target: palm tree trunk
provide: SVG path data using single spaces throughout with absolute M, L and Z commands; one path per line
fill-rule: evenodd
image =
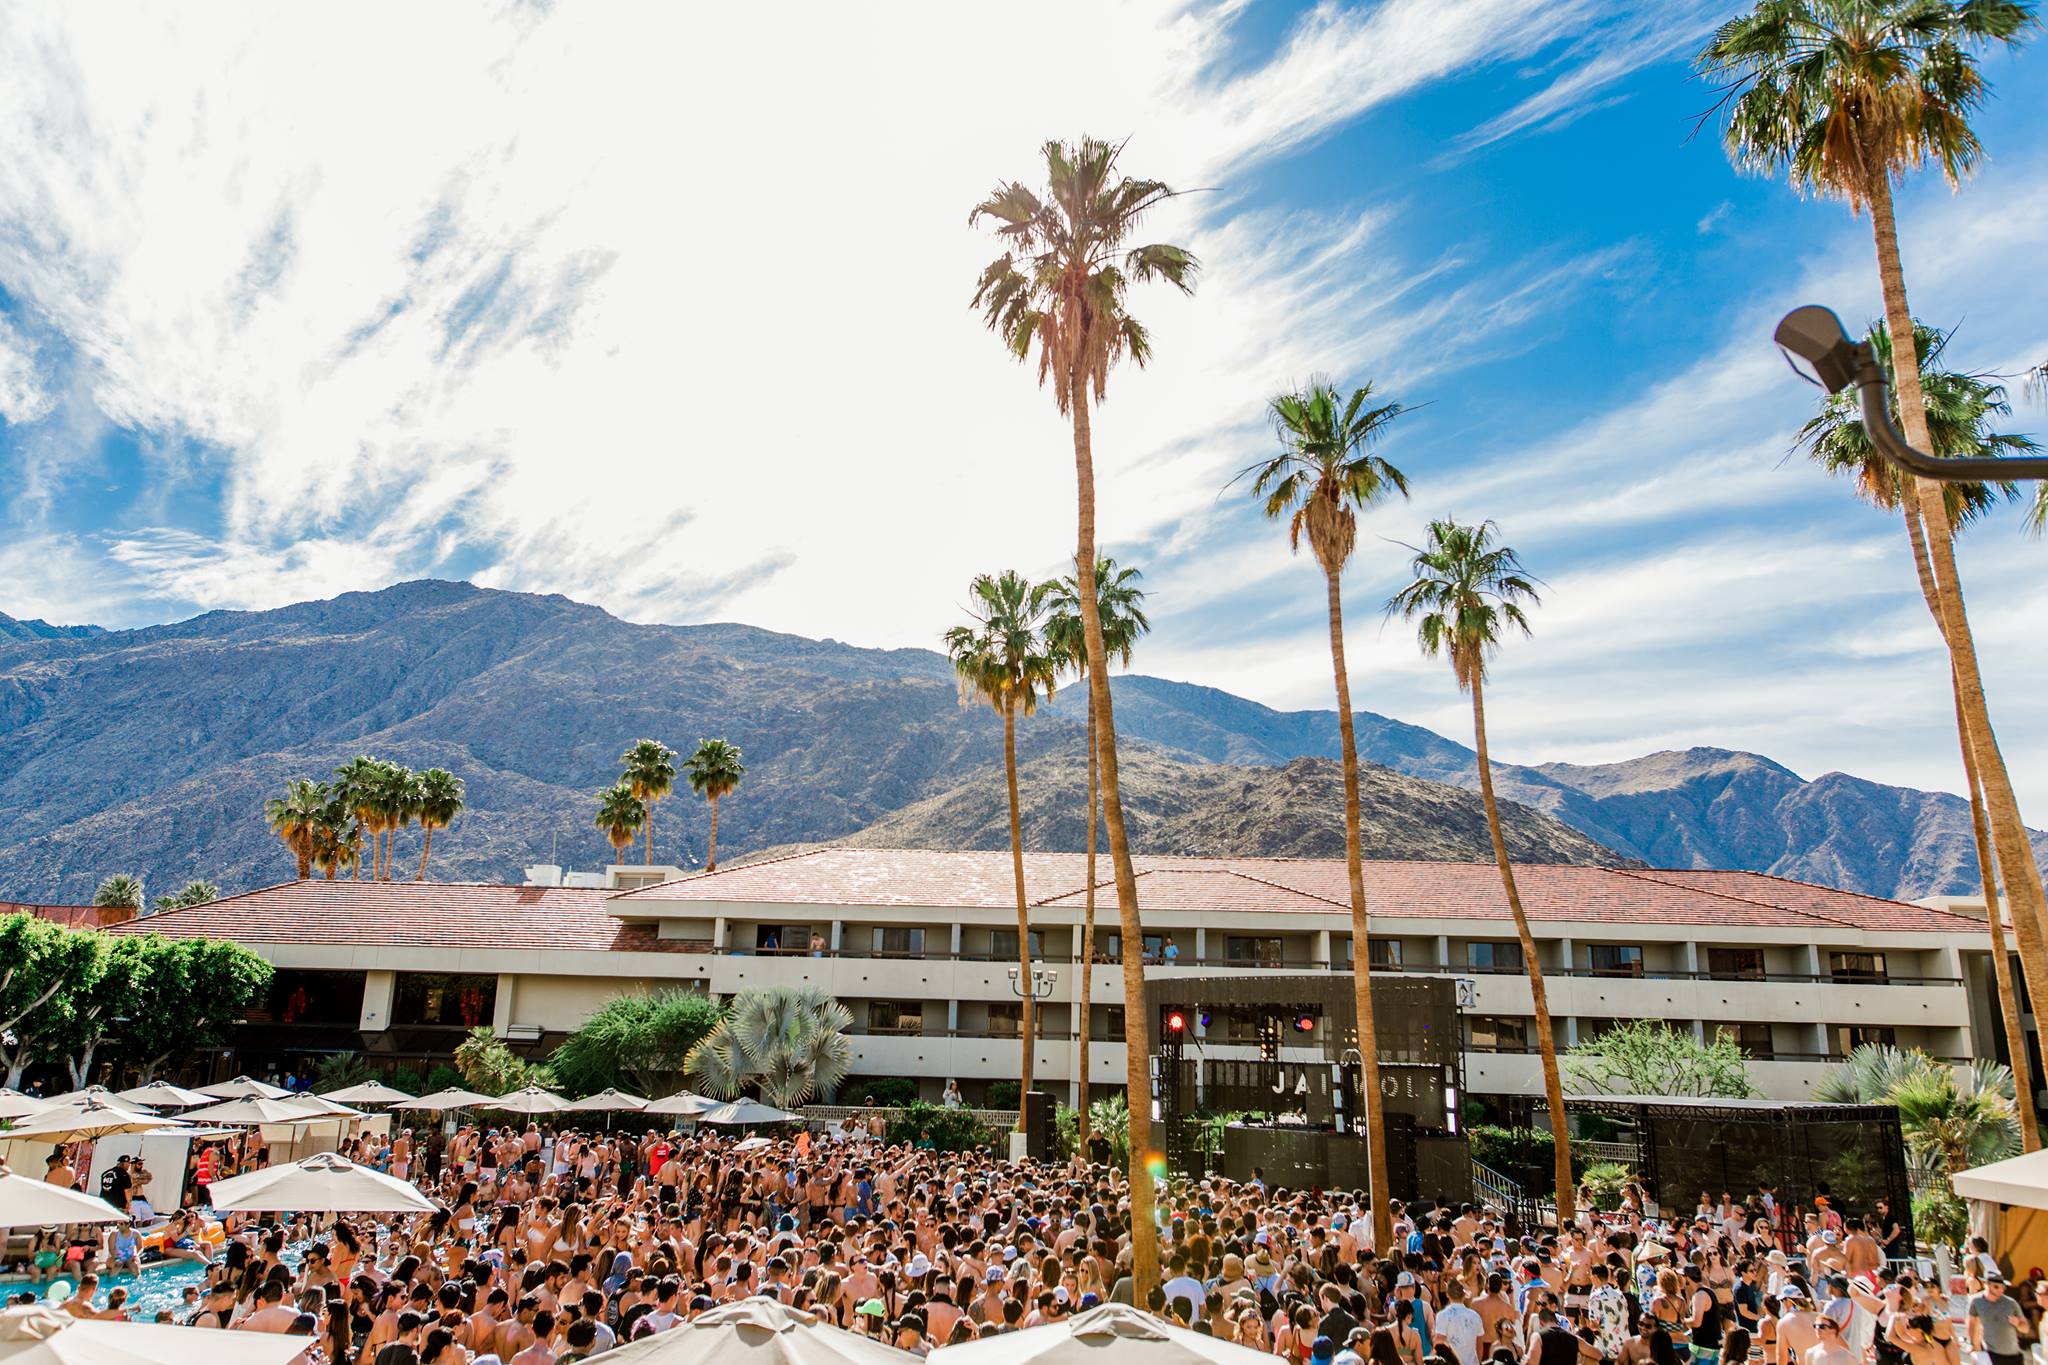
M 1003 707 L 1004 749 L 1008 802 L 1010 844 L 1017 917 L 1019 972 L 1016 985 L 1021 995 L 1020 1039 L 1021 1043 L 1020 1092 L 1017 1130 L 1024 1131 L 1022 1095 L 1032 1088 L 1036 994 L 1032 977 L 1032 957 L 1029 939 L 1029 918 L 1022 851 L 1015 737 L 1016 725 L 1016 703 L 1007 700 Z
M 1117 891 L 1124 993 L 1133 1294 L 1133 1302 L 1143 1304 L 1160 1282 L 1155 1182 L 1147 1160 L 1152 1149 L 1148 1056 L 1151 1024 L 1145 1001 L 1142 924 L 1120 793 L 1114 714 L 1096 585 L 1095 493 L 1087 383 L 1085 368 L 1077 365 L 1069 374 L 1077 489 L 1076 579 L 1088 669 L 1091 705 L 1096 715 L 1103 815 Z
M 1084 893 L 1084 920 L 1079 969 L 1078 1036 L 1077 1145 L 1079 1155 L 1086 1158 L 1090 1128 L 1090 1038 L 1092 1030 L 1092 973 L 1095 939 L 1098 785 L 1096 713 L 1091 695 L 1087 713 L 1087 786 L 1086 885 Z
M 2048 899 L 1990 718 L 1953 554 L 1953 533 L 1941 484 L 1901 476 L 1918 499 L 1936 585 L 1939 614 L 1970 743 L 1983 786 L 1997 865 L 2002 870 L 2014 919 L 2030 918 L 2039 937 L 2048 942 Z M 1913 323 L 1905 289 L 1888 176 L 1878 176 L 1870 189 L 1870 209 L 1888 327 L 1891 331 L 1900 416 L 1909 442 L 1922 450 L 1931 450 Z
M 706 872 L 715 871 L 718 816 L 718 798 L 715 794 L 710 797 L 710 817 Z
M 302 881 L 310 878 L 311 868 L 311 851 L 305 840 L 301 840 L 294 845 L 294 852 L 297 874 L 297 879 Z
M 645 802 L 643 824 L 644 841 L 645 845 L 644 865 L 651 865 L 652 819 L 656 803 L 656 799 L 650 796 Z
M 428 865 L 428 861 L 431 849 L 431 840 L 434 827 L 431 823 L 423 822 L 424 840 L 419 870 L 415 878 L 416 882 L 424 882 Z
M 2032 1094 L 2030 1056 L 2005 942 L 2002 907 L 1998 898 L 1998 864 L 1991 840 L 1969 728 L 1963 709 L 1961 688 L 1952 667 L 1951 680 L 1958 737 L 1968 790 L 1973 839 L 1986 899 L 1986 916 L 1991 942 L 1994 979 L 2015 1080 L 2015 1104 L 2021 1121 L 2023 1150 L 2032 1151 L 2039 1147 L 2039 1125 Z M 1944 624 L 1920 511 L 1916 500 L 1908 496 L 1900 499 L 1919 586 L 1939 630 Z M 2014 924 L 2021 962 L 2032 1000 L 2048 989 L 2048 963 L 2035 924 L 2016 914 Z
M 1546 1099 L 1551 1117 L 1555 1168 L 1556 1202 L 1559 1231 L 1572 1224 L 1575 1216 L 1575 1182 L 1572 1166 L 1569 1127 L 1544 977 L 1537 949 L 1519 894 L 1498 813 L 1490 767 L 1483 694 L 1483 671 L 1475 667 L 1470 674 L 1477 760 L 1481 793 L 1494 853 L 1515 926 L 1529 982 Z
M 1369 925 L 1361 862 L 1358 763 L 1344 643 L 1339 573 L 1327 565 L 1325 569 L 1331 651 L 1337 698 L 1345 808 L 1345 851 L 1351 904 L 1356 1033 L 1361 1064 L 1365 1135 L 1368 1145 L 1368 1172 L 1375 1248 L 1383 1255 L 1392 1255 L 1391 1189 L 1387 1158 L 1377 1042 L 1371 988 Z

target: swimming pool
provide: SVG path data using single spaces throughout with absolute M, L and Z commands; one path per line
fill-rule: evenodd
M 206 1267 L 193 1261 L 165 1261 L 143 1266 L 141 1276 L 101 1274 L 97 1302 L 104 1307 L 110 1290 L 126 1287 L 129 1297 L 123 1308 L 134 1321 L 151 1322 L 158 1312 L 167 1310 L 180 1317 L 184 1314 L 183 1290 L 188 1286 L 198 1286 L 204 1283 Z M 10 1295 L 29 1290 L 53 1304 L 69 1297 L 76 1287 L 76 1278 L 60 1276 L 52 1280 L 39 1282 L 8 1282 L 0 1285 Z

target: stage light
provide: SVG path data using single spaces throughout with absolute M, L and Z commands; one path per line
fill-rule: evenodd
M 1184 1013 L 1177 1009 L 1169 1009 L 1166 1014 L 1164 1022 L 1168 1032 L 1176 1035 L 1184 1033 L 1186 1028 L 1186 1019 Z
M 1213 1016 L 1211 1012 L 1205 1009 L 1201 1011 L 1198 1017 L 1200 1026 L 1206 1029 L 1212 1022 Z
M 1312 1033 L 1316 1026 L 1316 1021 L 1313 1015 L 1307 1014 L 1301 1014 L 1294 1019 L 1294 1030 L 1300 1033 Z

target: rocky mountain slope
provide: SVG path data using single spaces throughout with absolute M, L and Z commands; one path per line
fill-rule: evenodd
M 0 618 L 0 895 L 23 900 L 81 900 L 107 871 L 141 871 L 155 890 L 201 875 L 236 889 L 288 877 L 291 862 L 260 821 L 261 802 L 294 776 L 321 776 L 358 751 L 454 771 L 468 783 L 470 811 L 435 843 L 434 876 L 503 880 L 534 861 L 594 866 L 611 856 L 591 825 L 592 793 L 615 777 L 619 751 L 642 734 L 685 748 L 720 734 L 746 749 L 749 777 L 720 815 L 726 851 L 844 838 L 983 840 L 1000 750 L 994 714 L 960 706 L 946 661 L 932 650 L 867 650 L 734 625 L 637 626 L 573 601 L 428 581 L 259 612 L 215 612 L 176 624 L 117 632 Z M 1576 861 L 1617 854 L 1665 864 L 1757 868 L 1877 893 L 1914 895 L 1975 885 L 1964 805 L 1953 797 L 1879 786 L 1835 773 L 1809 783 L 1758 756 L 1699 750 L 1603 767 L 1504 768 L 1501 794 L 1555 820 L 1510 817 L 1532 845 Z M 1134 742 L 1132 803 L 1163 847 L 1211 852 L 1333 852 L 1339 847 L 1329 766 L 1337 744 L 1332 712 L 1279 712 L 1217 690 L 1133 676 L 1117 680 L 1120 729 Z M 1484 856 L 1471 839 L 1474 802 L 1428 783 L 1473 784 L 1471 751 L 1428 730 L 1360 712 L 1361 751 L 1380 765 L 1367 843 L 1383 856 Z M 1022 752 L 1033 768 L 1034 847 L 1080 847 L 1078 768 L 1079 689 L 1023 725 Z M 680 792 L 656 811 L 655 857 L 684 864 L 703 855 L 704 805 Z M 417 835 L 400 836 L 396 866 L 417 863 Z

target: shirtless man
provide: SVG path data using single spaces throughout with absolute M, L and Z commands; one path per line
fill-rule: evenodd
M 1863 1220 L 1856 1218 L 1848 1220 L 1848 1232 L 1842 1247 L 1846 1272 L 1853 1278 L 1862 1275 L 1874 1276 L 1884 1263 L 1884 1252 L 1875 1238 L 1870 1235 Z
M 1777 1322 L 1777 1337 L 1769 1365 L 1800 1365 L 1808 1351 L 1819 1343 L 1818 1319 L 1810 1303 L 1795 1290 L 1788 1290 L 1781 1298 L 1781 1312 Z
M 1832 1318 L 1821 1316 L 1816 1321 L 1818 1342 L 1800 1355 L 1801 1365 L 1860 1365 L 1858 1353 L 1847 1346 L 1844 1340 L 1841 1325 Z
M 287 1333 L 298 1316 L 296 1305 L 285 1304 L 285 1284 L 276 1280 L 266 1280 L 258 1289 L 255 1296 L 257 1308 L 236 1326 L 241 1330 L 281 1334 Z

